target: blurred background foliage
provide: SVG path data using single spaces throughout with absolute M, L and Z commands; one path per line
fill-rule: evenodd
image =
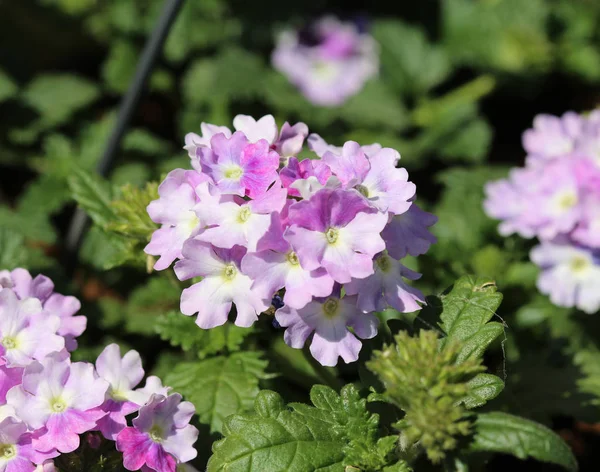
M 129 85 L 145 39 L 163 8 L 160 0 L 25 0 L 0 4 L 0 267 L 24 266 L 52 275 L 62 290 L 82 294 L 90 326 L 79 351 L 82 358 L 93 359 L 107 341 L 139 349 L 153 372 L 164 375 L 181 359 L 198 359 L 219 364 L 237 384 L 242 408 L 250 406 L 259 386 L 275 388 L 288 400 L 306 399 L 307 386 L 335 375 L 354 380 L 357 367 L 344 366 L 335 373 L 308 363 L 300 353 L 287 348 L 268 322 L 251 331 L 231 327 L 205 332 L 191 330 L 194 321 L 181 317 L 174 321 L 180 290 L 167 275 L 149 278 L 141 249 L 154 227 L 142 210 L 157 190 L 153 182 L 175 167 L 188 167 L 188 157 L 182 149 L 184 133 L 198 130 L 201 121 L 229 126 L 235 114 L 274 115 L 279 123 L 302 121 L 334 145 L 352 139 L 365 144 L 376 142 L 397 149 L 418 190 L 419 202 L 441 219 L 433 230 L 440 240 L 415 268 L 424 273 L 419 287 L 435 295 L 466 272 L 495 278 L 506 299 L 498 314 L 509 327 L 507 339 L 497 345 L 488 362 L 507 383 L 506 391 L 494 405 L 554 426 L 564 434 L 585 464 L 600 427 L 588 424 L 597 420 L 600 397 L 600 323 L 596 318 L 555 307 L 535 290 L 536 268 L 526 260 L 531 244 L 518 238 L 501 238 L 481 208 L 484 182 L 505 175 L 509 166 L 523 163 L 520 136 L 537 113 L 593 110 L 600 99 L 600 3 L 596 0 L 425 0 L 418 2 L 380 2 L 332 1 L 294 2 L 223 0 L 187 0 L 176 20 L 110 174 L 105 180 L 93 175 L 114 121 L 119 100 Z M 313 106 L 269 64 L 275 36 L 283 28 L 300 26 L 325 13 L 365 22 L 381 47 L 381 74 L 342 106 L 330 108 Z M 96 224 L 86 235 L 75 268 L 63 246 L 76 200 L 93 215 Z M 214 410 L 214 405 L 203 405 L 206 449 L 226 412 Z M 241 350 L 264 352 L 261 361 L 253 355 L 241 364 L 228 362 Z M 266 371 L 282 373 L 276 379 Z

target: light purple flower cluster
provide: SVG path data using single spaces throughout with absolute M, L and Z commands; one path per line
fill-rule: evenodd
M 189 134 L 185 139 L 193 170 L 176 169 L 169 174 L 159 188 L 160 198 L 147 207 L 152 220 L 161 225 L 145 249 L 148 254 L 160 257 L 154 267 L 163 270 L 177 259 L 174 269 L 180 281 L 203 277 L 182 291 L 181 310 L 187 316 L 197 315 L 196 322 L 200 328 L 209 329 L 226 323 L 235 304 L 235 325 L 249 328 L 268 307 L 274 295 L 283 294 L 284 306 L 275 313 L 277 321 L 286 328 L 285 341 L 294 348 L 301 348 L 313 332 L 310 349 L 314 357 L 324 365 L 336 365 L 339 356 L 346 362 L 356 361 L 362 344 L 357 338 L 370 339 L 377 334 L 377 319 L 374 313 L 390 306 L 402 312 L 416 311 L 425 300 L 421 292 L 407 285 L 405 279 L 416 279 L 420 275 L 404 267 L 398 260 L 408 255 L 416 256 L 426 252 L 435 239 L 427 229 L 437 221 L 434 216 L 419 209 L 414 202 L 416 188 L 405 169 L 396 167 L 400 158 L 398 151 L 375 144 L 363 147 L 349 140 L 340 148 L 329 145 L 314 133 L 307 139 L 315 158 L 299 161 L 295 156 L 301 151 L 309 129 L 302 123 L 291 126 L 286 122 L 279 131 L 272 115 L 257 120 L 240 114 L 234 121 L 235 133 L 224 127 L 202 124 L 203 135 Z
M 379 66 L 378 45 L 370 35 L 361 32 L 355 24 L 350 22 L 342 22 L 332 17 L 325 17 L 301 31 L 284 31 L 280 35 L 271 59 L 274 67 L 287 76 L 290 81 L 299 89 L 308 100 L 317 105 L 331 106 L 340 105 L 349 97 L 359 92 L 367 80 L 377 75 Z
M 97 359 L 96 366 L 85 362 L 71 362 L 69 349 L 76 347 L 75 337 L 81 335 L 86 326 L 86 317 L 73 315 L 81 308 L 78 299 L 54 293 L 53 281 L 41 274 L 34 278 L 24 268 L 0 272 L 0 472 L 54 472 L 53 459 L 61 454 L 75 451 L 80 446 L 80 435 L 89 431 L 100 431 L 105 438 L 116 441 L 116 448 L 123 453 L 125 467 L 129 470 L 176 472 L 177 465 L 195 458 L 196 452 L 192 446 L 198 434 L 197 429 L 188 424 L 194 409 L 190 402 L 182 402 L 179 394 L 170 394 L 157 377 L 148 377 L 145 388 L 135 389 L 144 376 L 141 359 L 137 351 L 129 351 L 122 358 L 117 344 L 108 345 Z M 139 411 L 138 417 L 133 420 L 133 427 L 127 427 L 126 416 Z M 137 438 L 135 446 L 130 442 L 134 434 Z
M 531 259 L 543 270 L 537 282 L 540 291 L 549 295 L 552 302 L 558 306 L 576 307 L 590 314 L 600 310 L 600 112 L 596 111 L 585 116 L 569 112 L 560 117 L 539 114 L 534 120 L 534 127 L 523 134 L 523 144 L 527 154 L 525 167 L 511 170 L 509 178 L 489 183 L 486 187 L 487 198 L 484 204 L 485 210 L 490 216 L 502 220 L 499 230 L 502 235 L 517 233 L 526 238 L 538 237 L 542 244 L 532 250 Z

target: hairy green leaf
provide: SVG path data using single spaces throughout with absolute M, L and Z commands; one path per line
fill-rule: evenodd
M 117 218 L 117 214 L 111 205 L 112 195 L 112 190 L 107 182 L 96 176 L 80 169 L 75 169 L 69 180 L 69 184 L 73 197 L 80 207 L 84 209 L 96 224 L 103 228 Z
M 197 353 L 198 357 L 202 359 L 209 355 L 213 355 L 224 350 L 231 352 L 237 351 L 244 340 L 254 330 L 239 327 L 231 323 L 227 323 L 223 325 L 207 330 L 199 328 L 195 323 L 194 317 L 190 317 L 183 315 L 178 311 L 174 311 L 163 315 L 158 318 L 156 324 L 156 330 L 162 339 L 169 341 L 174 346 L 180 346 L 185 351 L 192 351 Z
M 379 471 L 386 465 L 386 457 L 394 447 L 396 441 L 390 437 L 376 441 L 375 435 L 378 423 L 378 416 L 367 413 L 365 400 L 361 399 L 355 387 L 351 385 L 344 386 L 339 395 L 331 388 L 317 385 L 311 391 L 311 400 L 314 406 L 293 403 L 286 407 L 278 393 L 263 390 L 257 397 L 254 406 L 255 412 L 229 417 L 225 423 L 223 431 L 225 438 L 213 445 L 213 454 L 208 465 L 208 472 L 225 471 L 251 471 L 341 472 L 348 470 Z
M 226 417 L 232 414 L 250 410 L 254 400 L 259 391 L 259 380 L 268 376 L 264 373 L 268 363 L 261 358 L 261 354 L 257 352 L 238 352 L 228 356 L 220 356 L 200 361 L 183 363 L 176 366 L 170 374 L 166 377 L 165 382 L 183 395 L 195 405 L 197 413 L 201 422 L 209 425 L 211 432 L 222 432 L 223 422 Z
M 482 406 L 490 400 L 496 397 L 501 393 L 505 386 L 504 381 L 495 375 L 484 373 L 479 373 L 466 384 L 469 390 L 469 395 L 462 400 L 461 401 L 466 408 L 470 409 Z
M 540 461 L 553 463 L 562 466 L 568 470 L 575 472 L 578 468 L 576 460 L 568 445 L 556 433 L 544 426 L 527 419 L 501 412 L 493 412 L 479 414 L 475 423 L 475 434 L 472 442 L 467 449 L 471 452 L 492 452 L 510 454 L 522 459 L 533 458 Z

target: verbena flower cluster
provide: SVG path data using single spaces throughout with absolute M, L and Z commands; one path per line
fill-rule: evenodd
M 236 325 L 249 328 L 270 305 L 274 295 L 282 296 L 283 304 L 275 313 L 276 321 L 286 329 L 285 342 L 295 348 L 301 348 L 312 334 L 310 352 L 323 365 L 334 366 L 340 356 L 346 362 L 356 361 L 362 344 L 358 338 L 367 339 L 376 335 L 378 320 L 374 313 L 390 306 L 401 312 L 411 312 L 419 309 L 425 298 L 420 291 L 408 285 L 404 279 L 416 280 L 420 275 L 398 261 L 408 255 L 416 256 L 426 252 L 435 239 L 428 229 L 437 219 L 414 204 L 416 186 L 408 180 L 407 170 L 396 167 L 400 158 L 398 151 L 375 144 L 362 147 L 352 140 L 339 147 L 331 146 L 317 135 L 309 135 L 306 124 L 284 125 L 279 130 L 271 114 L 257 120 L 238 114 L 233 123 L 235 130 L 203 123 L 201 136 L 191 133 L 185 138 L 193 170 L 174 169 L 159 187 L 160 198 L 147 207 L 153 221 L 162 225 L 153 235 L 145 250 L 149 255 L 160 256 L 154 267 L 158 270 L 165 269 L 178 258 L 173 270 L 181 281 L 203 277 L 182 291 L 181 312 L 189 316 L 197 315 L 196 324 L 205 330 L 226 323 L 234 304 Z M 305 137 L 315 159 L 300 160 L 296 157 L 303 149 Z
M 274 67 L 287 76 L 308 100 L 315 104 L 329 106 L 340 105 L 349 97 L 360 91 L 367 80 L 377 75 L 379 66 L 378 45 L 370 35 L 360 31 L 356 24 L 351 22 L 341 22 L 333 17 L 325 17 L 301 31 L 286 30 L 280 34 L 272 59 Z
M 76 348 L 75 338 L 85 330 L 87 318 L 76 314 L 81 306 L 76 298 L 55 293 L 52 281 L 41 274 L 34 278 L 24 268 L 0 272 L 0 472 L 51 472 L 55 470 L 52 459 L 79 448 L 81 434 L 91 431 L 100 431 L 105 438 L 116 442 L 116 448 L 123 452 L 125 469 L 164 472 L 176 472 L 177 464 L 189 461 L 197 455 L 193 446 L 198 434 L 197 429 L 188 424 L 195 409 L 190 402 L 182 402 L 179 394 L 170 394 L 157 377 L 147 377 L 145 388 L 136 388 L 144 376 L 141 359 L 136 351 L 129 351 L 122 358 L 118 344 L 108 345 L 97 359 L 95 366 L 86 362 L 71 362 L 69 350 Z M 126 416 L 138 412 L 131 427 L 127 425 Z
M 502 235 L 517 233 L 526 238 L 538 237 L 542 244 L 533 248 L 530 257 L 542 270 L 537 283 L 540 291 L 549 295 L 552 302 L 558 306 L 576 307 L 590 314 L 600 310 L 600 112 L 596 111 L 585 116 L 569 112 L 560 117 L 539 114 L 534 121 L 534 127 L 523 134 L 523 142 L 527 155 L 525 168 L 512 169 L 509 178 L 490 183 L 486 187 L 485 209 L 489 215 L 502 220 L 499 230 Z

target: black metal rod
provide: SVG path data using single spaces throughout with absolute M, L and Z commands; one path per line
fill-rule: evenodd
M 115 156 L 119 150 L 123 138 L 126 132 L 156 60 L 161 53 L 169 31 L 182 5 L 185 0 L 166 0 L 163 9 L 156 25 L 147 41 L 137 66 L 133 80 L 120 104 L 116 122 L 103 154 L 95 170 L 104 177 L 112 168 Z M 89 223 L 87 215 L 82 209 L 78 208 L 72 218 L 66 238 L 66 247 L 70 261 L 74 266 L 83 235 Z

